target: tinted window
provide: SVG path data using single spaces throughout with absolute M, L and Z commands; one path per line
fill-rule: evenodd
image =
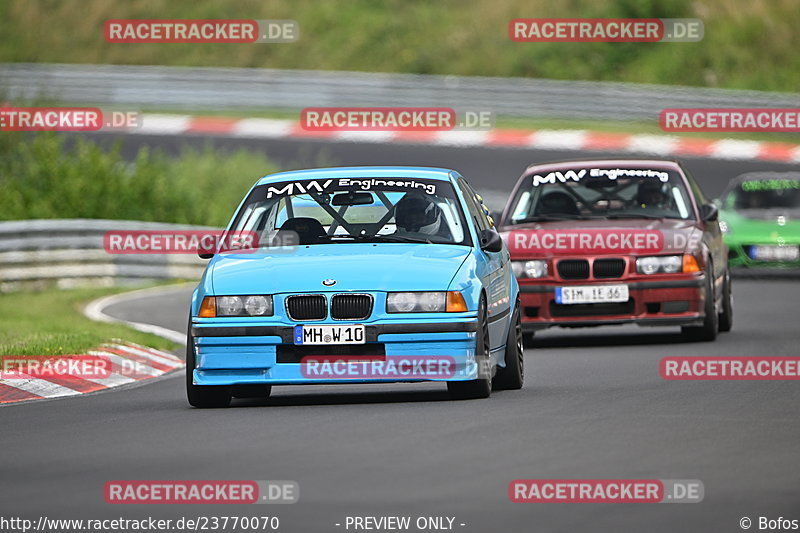
M 342 243 L 355 241 L 386 242 L 406 240 L 447 244 L 472 244 L 465 228 L 465 220 L 451 183 L 446 181 L 399 177 L 395 178 L 360 178 L 301 180 L 270 183 L 254 188 L 236 216 L 232 230 L 257 232 L 260 242 L 268 242 L 278 231 L 293 231 L 300 234 L 300 244 Z
M 476 193 L 466 181 L 464 178 L 459 178 L 458 182 L 466 201 L 469 212 L 475 223 L 478 231 L 491 228 L 483 205 L 479 200 Z
M 742 182 L 728 193 L 723 201 L 725 207 L 740 210 L 777 209 L 800 210 L 800 179 L 753 179 Z
M 535 173 L 527 176 L 512 202 L 512 209 L 506 224 L 518 224 L 543 220 L 564 219 L 616 218 L 657 218 L 694 219 L 690 197 L 680 174 L 672 170 L 626 167 L 618 168 L 570 167 L 544 173 Z

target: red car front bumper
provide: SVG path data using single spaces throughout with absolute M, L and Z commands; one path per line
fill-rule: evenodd
M 635 323 L 643 326 L 700 325 L 704 319 L 705 285 L 705 274 L 690 274 L 639 276 L 612 280 L 579 280 L 575 281 L 553 280 L 519 279 L 521 303 L 521 315 L 523 330 L 529 332 L 555 326 L 575 327 Z M 614 285 L 627 284 L 629 292 L 629 301 L 620 303 L 570 304 L 556 304 L 555 293 L 557 287 L 601 285 Z

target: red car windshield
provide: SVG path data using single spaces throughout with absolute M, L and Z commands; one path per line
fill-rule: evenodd
M 504 224 L 511 225 L 540 221 L 600 218 L 649 218 L 694 219 L 690 198 L 683 179 L 677 172 L 660 169 L 626 168 L 588 168 L 573 168 L 530 174 L 518 190 Z

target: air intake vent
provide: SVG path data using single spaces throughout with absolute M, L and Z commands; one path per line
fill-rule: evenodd
M 325 295 L 294 295 L 288 297 L 286 301 L 286 305 L 289 316 L 292 320 L 322 320 L 327 317 L 326 300 Z
M 626 264 L 624 259 L 618 258 L 612 258 L 608 259 L 598 259 L 593 262 L 593 277 L 600 279 L 618 278 L 622 277 L 625 271 Z
M 630 315 L 634 313 L 635 309 L 635 301 L 631 298 L 628 302 L 616 303 L 574 304 L 557 304 L 551 301 L 550 304 L 550 313 L 553 318 L 575 317 L 592 317 L 622 315 Z
M 342 320 L 362 320 L 367 318 L 371 315 L 373 303 L 373 299 L 371 295 L 365 294 L 337 294 L 332 297 L 331 306 L 331 315 L 333 319 Z
M 557 268 L 559 275 L 562 279 L 588 279 L 590 270 L 588 260 L 562 260 L 557 263 Z

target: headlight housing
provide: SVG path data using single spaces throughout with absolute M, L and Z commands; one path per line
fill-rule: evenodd
M 390 292 L 387 294 L 386 309 L 387 313 L 415 313 L 419 312 L 424 313 L 447 312 L 464 312 L 468 310 L 462 294 L 457 291 L 428 291 L 426 292 Z
M 682 271 L 683 263 L 683 255 L 671 255 L 669 256 L 649 256 L 636 258 L 636 267 L 637 273 L 649 275 L 659 273 L 676 273 Z
M 274 312 L 273 299 L 271 295 L 234 295 L 230 296 L 218 296 L 214 297 L 210 296 L 205 297 L 202 303 L 199 315 L 201 317 L 239 317 L 262 316 L 272 316 Z
M 546 260 L 529 260 L 527 261 L 512 261 L 511 264 L 513 273 L 516 278 L 541 278 L 548 275 L 548 265 Z

